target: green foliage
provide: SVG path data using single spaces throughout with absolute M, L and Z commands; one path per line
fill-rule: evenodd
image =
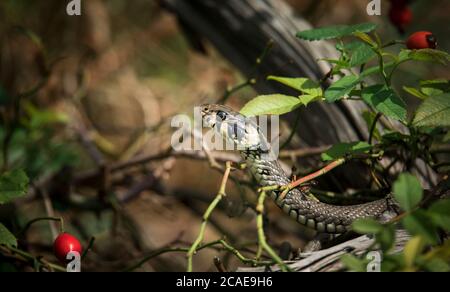
M 350 159 L 358 157 L 366 160 L 370 166 L 373 176 L 383 176 L 390 171 L 384 165 L 378 164 L 377 158 L 387 153 L 394 162 L 399 161 L 408 166 L 408 171 L 400 174 L 392 186 L 391 192 L 401 208 L 405 212 L 398 221 L 413 237 L 407 244 L 403 253 L 391 253 L 395 240 L 396 221 L 382 224 L 371 219 L 365 219 L 354 222 L 353 227 L 354 231 L 375 236 L 376 247 L 384 254 L 382 271 L 449 271 L 450 253 L 449 242 L 439 245 L 438 236 L 440 230 L 448 231 L 450 227 L 450 200 L 433 203 L 426 211 L 420 204 L 423 198 L 423 190 L 418 179 L 409 172 L 411 162 L 420 158 L 439 173 L 437 157 L 430 152 L 432 145 L 437 142 L 444 143 L 450 141 L 450 81 L 444 79 L 428 80 L 419 80 L 419 88 L 404 86 L 400 94 L 391 83 L 398 68 L 405 62 L 430 62 L 446 66 L 450 60 L 450 55 L 442 51 L 431 49 L 416 50 L 400 49 L 396 53 L 385 49 L 390 46 L 399 45 L 398 40 L 384 44 L 376 33 L 370 34 L 377 25 L 364 23 L 350 26 L 335 26 L 309 30 L 296 33 L 299 38 L 306 40 L 338 39 L 336 49 L 340 54 L 339 59 L 324 59 L 333 66 L 326 77 L 338 77 L 324 90 L 325 84 L 319 84 L 307 78 L 293 78 L 269 76 L 268 79 L 285 85 L 299 92 L 299 97 L 288 96 L 277 94 L 257 97 L 245 105 L 242 111 L 246 115 L 269 114 L 283 114 L 294 110 L 301 105 L 324 100 L 331 103 L 346 99 L 363 101 L 371 109 L 362 114 L 372 138 L 372 145 L 364 141 L 358 141 L 351 143 L 338 143 L 321 155 L 323 161 L 330 161 L 342 158 Z M 347 255 L 342 258 L 342 262 L 353 271 L 365 271 L 367 267 L 367 259 Z M 413 107 L 407 106 L 401 94 L 405 92 L 423 101 L 415 112 L 407 112 Z M 403 124 L 407 130 L 401 132 L 395 129 L 384 118 L 395 120 Z M 383 121 L 384 132 L 380 131 L 376 125 L 379 121 Z M 354 68 L 358 66 L 362 69 L 358 74 Z M 433 246 L 433 252 L 428 251 L 427 246 Z M 372 80 L 381 80 L 375 84 Z M 377 148 L 377 154 L 371 153 Z
M 260 115 L 266 115 L 270 114 L 275 115 L 279 115 L 287 113 L 293 111 L 301 105 L 299 98 L 280 94 L 275 94 L 271 95 L 262 95 L 255 98 L 249 102 L 241 109 L 240 113 L 245 116 L 250 117 Z
M 438 240 L 438 236 L 436 227 L 430 219 L 427 212 L 420 210 L 416 210 L 415 212 L 404 218 L 402 222 L 404 227 L 413 235 L 421 236 L 424 239 L 431 244 L 436 244 Z
M 360 233 L 361 234 L 378 234 L 382 232 L 383 230 L 383 225 L 377 221 L 373 219 L 362 219 L 355 221 L 352 226 L 352 229 L 356 232 Z
M 276 81 L 287 86 L 292 88 L 304 94 L 316 97 L 320 97 L 324 94 L 321 87 L 318 83 L 311 80 L 307 78 L 291 78 L 272 76 L 270 76 L 266 79 Z
M 341 257 L 341 261 L 346 267 L 355 272 L 366 272 L 367 270 L 368 261 L 367 260 L 363 260 L 353 255 L 349 254 L 346 254 Z
M 450 271 L 450 259 L 449 240 L 439 247 L 438 227 L 448 231 L 450 227 L 450 200 L 444 200 L 436 202 L 426 210 L 416 208 L 422 197 L 422 190 L 419 183 L 415 177 L 406 173 L 399 176 L 394 185 L 394 190 L 395 196 L 401 207 L 408 211 L 401 221 L 402 225 L 412 236 L 412 237 L 405 246 L 402 254 L 394 254 L 390 252 L 395 241 L 395 223 L 389 223 L 384 225 L 371 219 L 367 219 L 355 221 L 352 226 L 353 230 L 361 234 L 368 234 L 375 235 L 375 240 L 378 247 L 385 256 L 382 262 L 382 271 L 416 271 L 420 270 L 433 271 Z M 343 258 L 343 263 L 350 269 L 354 271 L 360 271 L 366 260 L 352 256 Z M 426 247 L 430 245 L 436 246 L 432 251 L 427 251 Z
M 29 181 L 27 176 L 23 170 L 16 170 L 12 171 L 3 173 L 0 177 L 0 205 L 7 203 L 18 197 L 25 196 L 28 190 L 28 185 Z
M 423 192 L 420 183 L 415 176 L 405 173 L 400 175 L 396 182 L 394 183 L 393 190 L 395 198 L 400 205 L 401 208 L 406 211 L 412 211 L 418 204 L 422 200 Z
M 351 35 L 357 31 L 364 32 L 370 32 L 376 29 L 376 25 L 372 23 L 362 23 L 364 24 L 348 25 L 343 25 L 333 26 L 322 28 L 308 30 L 297 33 L 297 37 L 302 39 L 311 41 L 316 40 L 323 40 L 336 38 L 340 38 Z
M 17 240 L 13 234 L 2 224 L 0 222 L 0 245 L 4 245 L 8 246 L 17 247 Z
M 391 118 L 402 121 L 406 120 L 407 111 L 405 102 L 399 97 L 397 95 L 393 89 L 389 88 L 385 85 L 373 85 L 375 86 L 366 87 L 362 92 L 362 97 L 365 102 L 374 108 L 379 112 Z
M 348 75 L 350 76 L 345 76 L 336 82 L 334 83 L 326 90 L 324 95 L 326 100 L 329 102 L 334 102 L 347 96 L 356 86 L 359 82 L 359 77 L 354 75 Z
M 438 95 L 427 98 L 420 106 L 417 110 L 414 117 L 413 121 L 413 125 L 417 127 L 450 127 L 450 93 L 445 93 L 447 94 Z
M 429 215 L 434 223 L 441 228 L 448 232 L 450 232 L 450 200 L 443 200 L 435 203 L 431 206 L 428 212 Z
M 365 142 L 355 142 L 351 143 L 339 143 L 334 145 L 324 153 L 322 154 L 321 158 L 325 161 L 329 161 L 344 157 L 344 156 L 349 155 L 356 154 L 365 153 L 372 149 L 371 145 Z

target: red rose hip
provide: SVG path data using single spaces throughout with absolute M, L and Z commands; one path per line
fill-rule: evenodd
M 436 49 L 437 45 L 437 40 L 435 36 L 430 32 L 426 31 L 420 31 L 411 35 L 407 40 L 406 45 L 408 49 L 412 50 L 425 49 L 429 48 L 434 49 Z
M 393 5 L 390 10 L 389 13 L 389 17 L 392 23 L 398 28 L 403 30 L 404 29 L 410 24 L 413 18 L 413 14 L 411 9 L 407 6 L 399 6 Z
M 82 247 L 80 243 L 77 238 L 67 233 L 61 233 L 55 240 L 53 246 L 55 256 L 63 263 L 66 263 L 67 261 L 66 257 L 69 252 L 75 251 L 81 254 L 82 250 Z

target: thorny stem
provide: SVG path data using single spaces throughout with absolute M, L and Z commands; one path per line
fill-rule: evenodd
M 188 259 L 187 268 L 187 272 L 192 272 L 192 262 L 193 256 L 199 246 L 203 240 L 206 227 L 209 218 L 212 212 L 223 198 L 226 194 L 225 192 L 226 184 L 228 180 L 231 169 L 231 162 L 226 162 L 226 167 L 218 193 L 213 201 L 208 207 L 203 216 L 203 221 L 200 228 L 199 234 L 187 253 L 187 261 Z

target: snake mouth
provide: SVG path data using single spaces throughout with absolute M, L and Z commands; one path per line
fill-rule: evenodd
M 206 127 L 211 128 L 215 128 L 216 124 L 216 119 L 209 115 L 203 115 L 203 126 Z

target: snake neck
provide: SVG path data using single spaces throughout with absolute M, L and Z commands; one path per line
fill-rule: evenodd
M 390 200 L 387 198 L 372 202 L 363 204 L 347 206 L 341 206 L 331 205 L 313 200 L 308 197 L 306 193 L 298 189 L 292 189 L 285 197 L 280 196 L 281 191 L 274 191 L 270 192 L 270 197 L 274 200 L 278 207 L 291 217 L 301 224 L 320 232 L 333 233 L 343 233 L 350 230 L 352 222 L 358 219 L 367 218 L 371 217 L 382 221 L 385 216 L 392 218 L 393 214 L 390 213 Z M 264 153 L 258 150 L 246 150 L 241 152 L 241 155 L 246 162 L 248 168 L 260 186 L 281 186 L 289 184 L 291 181 L 288 175 L 284 171 L 277 160 L 265 160 L 263 157 Z

